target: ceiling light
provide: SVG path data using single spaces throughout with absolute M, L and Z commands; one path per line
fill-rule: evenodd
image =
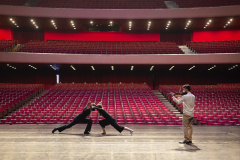
M 6 65 L 11 68 L 16 70 L 16 67 L 12 66 L 8 64 Z
M 74 66 L 73 65 L 69 66 L 74 70 L 76 70 Z
M 36 70 L 37 68 L 31 65 L 27 65 L 30 67 Z
M 92 70 L 95 70 L 94 66 L 91 66 Z
M 111 66 L 111 69 L 114 70 L 114 66 Z
M 131 20 L 130 22 L 129 20 L 129 30 L 131 30 L 132 24 Z
M 208 69 L 209 70 L 211 70 L 217 66 L 215 64 L 214 66 Z
M 52 65 L 49 66 L 54 70 L 56 70 L 56 68 Z
M 169 70 L 171 71 L 175 66 L 172 66 Z
M 151 66 L 150 71 L 152 71 L 154 67 L 155 66 Z
M 227 70 L 231 70 L 239 66 L 237 65 L 235 65 L 233 66 Z
M 10 20 L 16 27 L 19 27 L 16 23 L 11 17 Z
M 131 71 L 133 71 L 134 66 L 131 66 Z
M 189 68 L 189 70 L 193 70 L 191 69 L 195 68 L 195 66 L 191 66 L 193 67 Z

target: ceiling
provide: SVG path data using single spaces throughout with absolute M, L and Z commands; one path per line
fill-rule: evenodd
M 14 64 L 0 63 L 0 70 L 9 71 L 16 71 L 20 70 L 33 71 L 55 71 L 52 67 L 59 68 L 60 73 L 62 71 L 68 71 L 66 72 L 73 71 L 93 71 L 91 66 L 93 66 L 95 70 L 95 72 L 102 71 L 111 71 L 115 72 L 120 71 L 131 71 L 131 65 L 113 65 L 114 69 L 113 71 L 112 69 L 112 65 L 92 65 L 72 64 L 72 66 L 77 70 L 73 70 L 73 69 L 70 64 Z M 235 71 L 239 72 L 240 70 L 240 64 L 206 64 L 202 65 L 194 65 L 195 66 L 191 71 L 226 71 L 234 66 L 236 66 L 230 71 Z M 172 67 L 173 65 L 154 65 L 152 71 L 169 71 L 170 68 L 174 68 L 170 71 L 189 71 L 189 69 L 194 66 L 192 65 L 175 65 Z M 152 66 L 153 65 L 134 65 L 133 69 L 133 73 L 135 71 L 149 71 L 149 73 Z M 215 65 L 217 66 L 211 70 L 207 70 L 212 67 Z M 38 69 L 35 69 L 28 65 L 30 65 L 34 67 Z M 11 68 L 10 66 L 17 68 L 15 69 Z M 52 65 L 53 67 L 49 66 Z
M 31 17 L 32 18 L 27 17 L 7 16 L 0 16 L 0 28 L 6 28 L 14 30 L 25 30 L 36 31 L 40 30 L 58 32 L 77 32 L 84 31 L 83 25 L 90 24 L 90 21 L 92 21 L 93 25 L 110 24 L 111 20 L 113 25 L 119 25 L 122 31 L 133 33 L 137 32 L 138 33 L 148 33 L 171 32 L 175 32 L 179 31 L 183 32 L 189 32 L 199 30 L 218 30 L 240 29 L 240 17 L 222 17 L 212 18 L 213 17 L 205 18 L 183 19 L 139 19 L 135 20 L 131 19 L 127 20 L 115 19 L 117 20 L 111 19 L 96 19 L 98 20 L 90 19 L 76 19 L 56 18 L 52 19 L 51 17 L 47 18 Z M 37 30 L 30 20 L 33 19 L 39 28 Z M 231 18 L 234 20 L 225 28 L 223 28 L 226 24 Z M 210 19 L 212 20 L 211 24 L 205 29 L 204 27 Z M 19 27 L 17 28 L 10 20 L 11 17 Z M 132 23 L 132 28 L 133 29 L 129 30 L 129 24 L 130 20 Z M 185 28 L 189 19 L 191 22 L 186 30 Z M 172 21 L 167 30 L 166 31 L 167 22 Z M 76 29 L 75 31 L 72 25 L 71 26 L 71 21 L 75 24 Z M 57 29 L 56 30 L 51 21 L 54 20 Z M 147 31 L 149 21 L 151 21 L 150 29 Z

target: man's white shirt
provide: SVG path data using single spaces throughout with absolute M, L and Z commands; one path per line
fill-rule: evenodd
M 183 113 L 184 113 L 192 117 L 194 116 L 194 112 L 195 100 L 195 96 L 190 92 L 189 92 L 185 95 L 184 95 L 179 99 L 175 98 L 174 96 L 172 97 L 175 103 L 176 102 L 178 104 L 183 103 Z

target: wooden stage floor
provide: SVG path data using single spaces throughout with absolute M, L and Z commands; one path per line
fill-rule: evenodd
M 124 131 L 120 134 L 110 126 L 107 126 L 107 135 L 103 136 L 101 134 L 101 129 L 99 125 L 93 125 L 90 136 L 84 136 L 83 132 L 86 125 L 79 124 L 71 128 L 60 133 L 56 132 L 53 135 L 51 132 L 54 127 L 61 126 L 59 125 L 0 125 L 0 160 L 68 160 L 129 160 L 176 160 L 180 159 L 185 160 L 189 159 L 204 160 L 240 160 L 240 127 L 234 126 L 227 127 L 201 126 L 194 126 L 193 141 L 192 145 L 179 144 L 178 142 L 183 140 L 183 131 L 181 126 L 130 125 L 127 126 L 135 130 L 132 137 L 128 132 Z

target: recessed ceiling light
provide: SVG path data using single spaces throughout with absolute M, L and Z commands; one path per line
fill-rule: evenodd
M 191 66 L 193 67 L 189 68 L 189 70 L 193 70 L 191 69 L 195 68 L 195 66 Z
M 211 70 L 217 66 L 215 65 L 210 68 L 207 70 Z
M 152 71 L 154 67 L 155 66 L 151 66 L 150 71 Z
M 175 66 L 172 66 L 169 70 L 171 71 Z
M 134 66 L 131 66 L 131 72 L 133 70 Z
M 95 70 L 94 66 L 91 66 L 92 70 Z
M 76 70 L 74 66 L 73 65 L 69 66 L 74 70 Z
M 17 68 L 8 64 L 6 65 L 11 68 L 16 70 Z
M 114 70 L 114 66 L 111 66 L 111 69 Z

